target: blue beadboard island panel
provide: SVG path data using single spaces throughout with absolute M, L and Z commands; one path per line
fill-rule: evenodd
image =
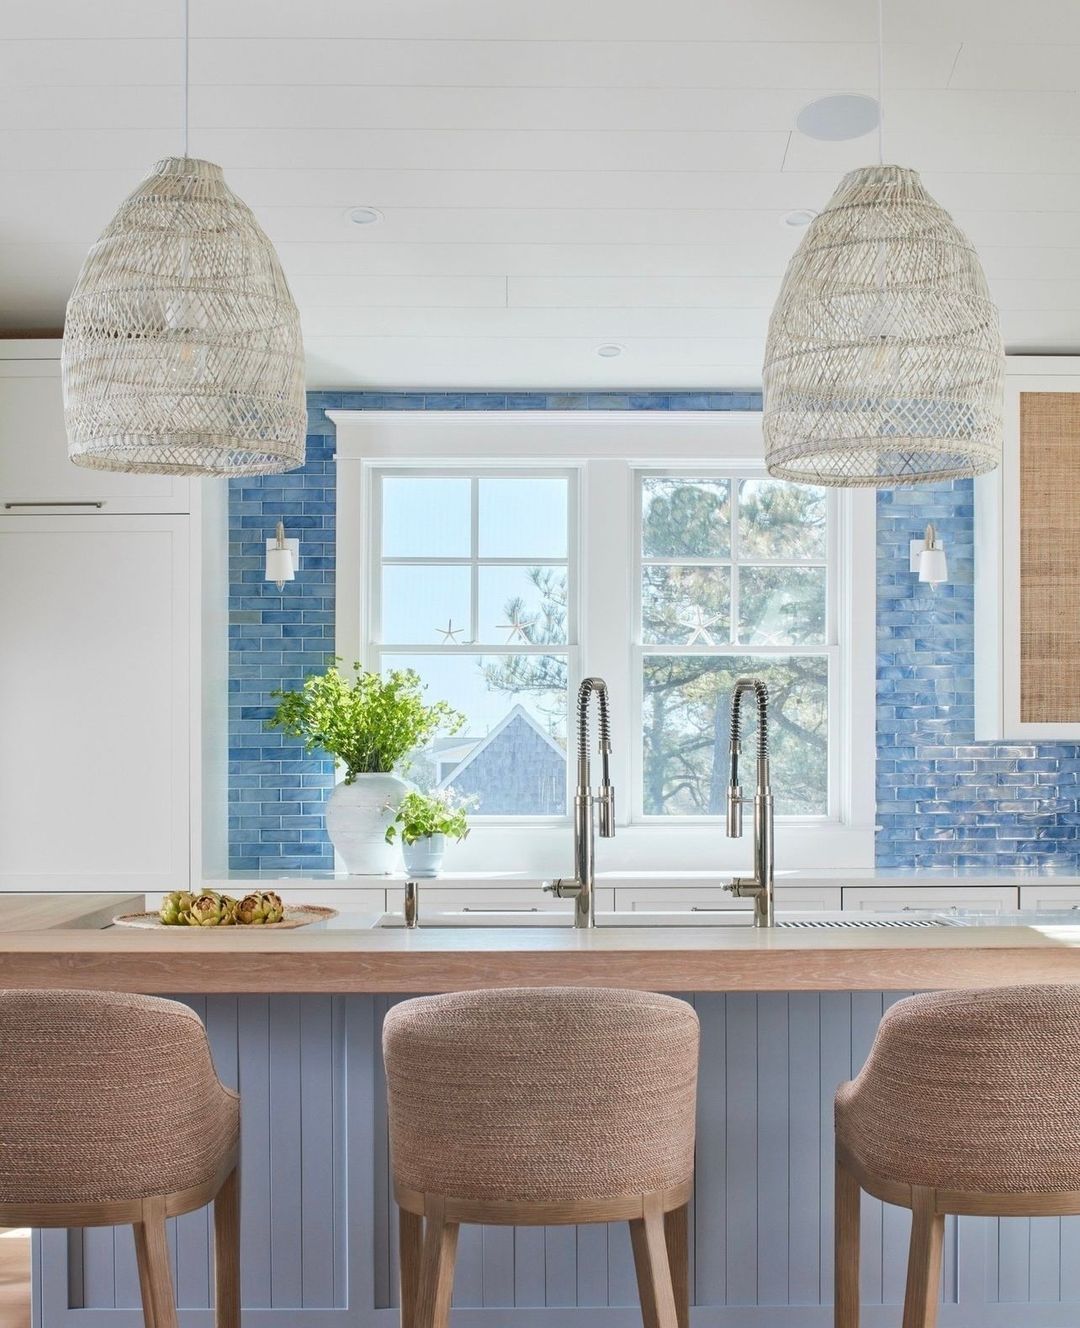
M 397 1232 L 391 1194 L 379 1033 L 389 998 L 355 995 L 187 997 L 207 1023 L 219 1073 L 242 1093 L 242 1284 L 245 1328 L 392 1328 L 397 1322 Z M 832 1323 L 832 1093 L 863 1062 L 883 1012 L 898 993 L 702 994 L 692 998 L 702 1022 L 702 1060 L 692 1243 L 694 1328 L 825 1328 Z M 452 1328 L 639 1328 L 633 1261 L 625 1225 L 572 1228 L 462 1228 Z M 947 1225 L 941 1328 L 1064 1328 L 1080 1319 L 1080 1219 L 964 1219 Z M 35 1237 L 36 1328 L 139 1328 L 138 1285 L 129 1230 L 45 1231 Z M 908 1213 L 865 1198 L 864 1203 L 863 1322 L 869 1328 L 897 1325 L 904 1290 Z M 181 1328 L 211 1328 L 211 1229 L 207 1213 L 195 1213 L 170 1225 Z

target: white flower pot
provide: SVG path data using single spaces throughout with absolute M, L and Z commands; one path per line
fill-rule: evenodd
M 413 787 L 405 781 L 390 773 L 359 774 L 352 784 L 338 783 L 326 804 L 325 823 L 328 836 L 351 875 L 385 875 L 400 868 L 400 853 L 397 845 L 385 843 L 385 833 L 403 796 Z
M 402 850 L 407 876 L 416 879 L 430 879 L 439 876 L 442 868 L 446 838 L 444 834 L 433 834 L 416 840 L 411 843 L 403 842 Z

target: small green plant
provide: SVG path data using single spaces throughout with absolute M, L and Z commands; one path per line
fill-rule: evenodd
M 387 843 L 393 843 L 400 824 L 402 840 L 409 845 L 423 838 L 439 834 L 461 841 L 468 836 L 467 810 L 472 806 L 475 800 L 471 798 L 462 798 L 448 790 L 429 795 L 416 791 L 407 793 L 396 810 L 394 822 L 387 827 L 385 838 Z
M 356 677 L 351 681 L 340 673 L 337 658 L 323 674 L 308 676 L 299 691 L 274 691 L 271 696 L 279 702 L 273 716 L 266 721 L 266 728 L 278 728 L 291 737 L 302 739 L 307 751 L 321 750 L 337 758 L 345 768 L 345 783 L 352 784 L 361 773 L 385 773 L 408 768 L 407 755 L 442 730 L 453 735 L 465 724 L 465 717 L 445 702 L 424 703 L 425 687 L 414 670 L 392 670 L 384 676 L 364 670 L 358 661 L 353 666 Z

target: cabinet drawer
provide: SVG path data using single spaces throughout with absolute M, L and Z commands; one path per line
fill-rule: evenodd
M 843 887 L 843 910 L 848 911 L 890 912 L 925 909 L 968 909 L 991 912 L 1014 912 L 1018 906 L 1018 893 L 1016 887 L 1006 886 L 952 886 L 928 887 Z
M 1080 917 L 1080 886 L 1052 886 L 1035 885 L 1020 887 L 1020 905 L 1021 909 L 1048 910 L 1075 910 Z
M 753 900 L 738 899 L 719 887 L 657 887 L 622 887 L 616 890 L 616 908 L 620 911 L 687 913 L 722 910 L 752 910 Z M 839 910 L 841 906 L 841 892 L 839 888 L 802 887 L 777 885 L 775 889 L 776 908 L 791 911 L 816 911 Z
M 424 881 L 418 881 L 420 919 L 443 914 L 466 912 L 471 914 L 515 912 L 529 914 L 546 912 L 569 915 L 573 909 L 573 901 L 557 899 L 537 886 L 499 888 L 427 885 Z M 387 910 L 400 913 L 403 907 L 403 886 L 392 885 L 387 888 Z M 599 888 L 596 892 L 596 911 L 609 912 L 614 908 L 614 890 Z

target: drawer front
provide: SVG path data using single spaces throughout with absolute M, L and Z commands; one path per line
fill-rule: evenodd
M 843 887 L 843 910 L 848 911 L 891 912 L 911 910 L 956 908 L 992 912 L 1015 912 L 1018 907 L 1018 890 L 1010 886 L 954 886 L 928 887 Z
M 1048 910 L 1075 910 L 1080 920 L 1080 886 L 1052 886 L 1035 885 L 1020 887 L 1020 905 L 1021 909 Z
M 753 909 L 753 900 L 738 899 L 719 887 L 626 887 L 615 890 L 617 911 L 685 913 Z M 841 890 L 837 888 L 800 887 L 777 885 L 774 890 L 777 909 L 793 911 L 827 911 L 841 909 Z
M 418 885 L 420 919 L 444 914 L 464 912 L 472 914 L 512 912 L 530 914 L 546 912 L 569 915 L 573 909 L 573 901 L 558 899 L 538 886 L 490 888 L 482 887 L 428 885 L 419 880 Z M 614 907 L 614 891 L 610 888 L 596 890 L 596 912 L 610 912 Z M 403 906 L 403 887 L 391 886 L 387 890 L 388 911 L 399 912 Z

